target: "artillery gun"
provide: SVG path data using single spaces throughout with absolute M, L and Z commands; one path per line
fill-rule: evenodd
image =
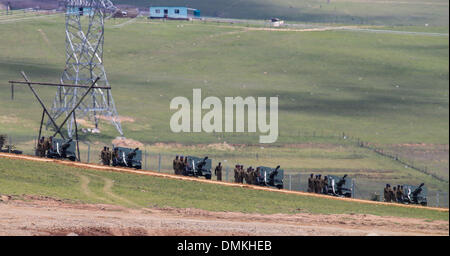
M 208 159 L 208 156 L 204 157 L 205 158 L 200 158 L 192 156 L 187 156 L 187 164 L 182 172 L 183 176 L 191 176 L 195 177 L 204 176 L 206 180 L 207 179 L 211 179 L 211 178 L 212 172 L 211 174 L 212 163 L 211 159 Z
M 404 204 L 419 204 L 425 206 L 427 205 L 427 189 L 424 185 L 424 183 L 422 183 L 418 186 L 408 185 L 403 185 L 403 196 L 404 194 L 402 201 Z
M 47 157 L 49 158 L 58 159 L 69 159 L 70 161 L 74 161 L 77 159 L 76 154 L 76 142 L 71 139 L 66 139 L 52 138 L 50 149 L 48 149 Z
M 130 167 L 128 168 L 142 169 L 142 151 L 137 148 L 134 149 L 130 148 L 118 147 L 114 147 L 113 150 L 113 154 L 112 165 L 115 166 Z
M 327 194 L 330 195 L 341 197 L 348 197 L 348 198 L 352 197 L 352 187 L 351 189 L 352 180 L 346 176 L 348 175 L 346 174 L 342 177 L 335 176 L 333 175 L 327 175 L 328 181 Z
M 280 169 L 280 168 L 279 164 L 276 168 L 273 168 L 262 166 L 257 167 L 256 172 L 257 170 L 256 185 L 262 186 L 266 186 L 275 187 L 279 189 L 283 189 L 284 171 L 285 170 Z

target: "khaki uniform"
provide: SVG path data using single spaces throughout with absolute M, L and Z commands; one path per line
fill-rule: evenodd
M 41 157 L 45 157 L 45 153 L 44 142 L 40 141 L 39 141 L 37 145 L 37 150 L 36 148 L 37 154 L 37 156 Z
M 111 158 L 113 165 L 117 165 L 118 163 L 117 164 L 118 156 L 118 151 L 114 151 L 113 149 L 112 153 L 112 157 Z
M 396 195 L 396 191 L 395 191 L 392 189 L 390 189 L 390 194 L 392 202 L 397 202 Z
M 308 192 L 315 192 L 314 185 L 314 177 L 309 177 L 308 180 Z
M 107 150 L 103 149 L 101 152 L 100 157 L 103 165 L 107 165 L 108 161 L 107 160 L 108 155 L 107 154 Z
M 249 184 L 254 184 L 253 179 L 253 170 L 252 168 L 248 168 L 247 171 L 247 175 L 246 173 L 247 178 L 246 182 Z
M 257 185 L 257 180 L 258 172 L 255 168 L 255 170 L 253 170 L 251 174 L 252 174 L 252 184 Z
M 317 178 L 314 178 L 314 191 L 315 193 L 319 193 L 320 191 L 320 180 L 317 176 Z
M 108 166 L 111 164 L 112 154 L 113 153 L 109 150 L 107 150 L 106 153 L 106 162 Z
M 234 181 L 235 183 L 239 183 L 239 176 L 238 171 L 239 173 L 238 168 L 234 168 Z
M 385 187 L 384 190 L 384 198 L 385 202 L 391 202 L 391 197 L 390 193 L 389 188 Z
M 396 199 L 397 197 L 397 202 L 403 202 L 403 192 L 399 187 L 397 190 Z
M 222 167 L 221 165 L 219 166 L 220 165 L 216 166 L 215 170 L 215 174 L 217 178 L 218 181 L 222 181 Z
M 44 146 L 43 144 L 44 150 L 44 155 L 47 154 L 48 156 L 48 151 L 50 150 L 52 146 L 52 142 L 50 138 L 46 138 L 44 141 Z
M 174 159 L 173 162 L 173 166 L 174 174 L 178 175 L 179 160 L 178 159 Z
M 327 189 L 328 191 L 328 178 L 327 180 L 323 179 L 322 186 L 322 190 L 320 191 L 324 194 L 327 194 L 328 193 Z

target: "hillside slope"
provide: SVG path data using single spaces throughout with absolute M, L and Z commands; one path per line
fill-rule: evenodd
M 209 16 L 248 19 L 269 19 L 273 17 L 277 17 L 292 21 L 336 23 L 383 25 L 419 25 L 423 26 L 426 24 L 438 26 L 444 26 L 448 25 L 448 1 L 444 0 L 433 0 L 421 1 L 417 0 L 395 1 L 371 0 L 308 0 L 304 1 L 282 0 L 232 0 L 228 1 L 216 0 L 155 0 L 151 1 L 137 0 L 115 0 L 116 3 L 136 5 L 141 7 L 156 6 L 187 6 L 201 10 L 203 16 Z

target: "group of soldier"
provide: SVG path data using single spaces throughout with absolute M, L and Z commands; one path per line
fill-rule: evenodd
M 118 156 L 118 149 L 116 148 L 115 147 L 113 151 L 111 151 L 108 146 L 107 148 L 106 145 L 101 152 L 100 157 L 101 160 L 103 165 L 107 165 L 107 166 L 111 165 L 112 162 L 113 166 L 116 166 L 116 164 Z
M 185 168 L 189 167 L 188 160 L 188 158 L 183 156 L 179 156 L 177 154 L 175 158 L 173 161 L 173 169 L 175 174 L 178 175 L 183 175 Z
M 395 186 L 392 188 L 390 184 L 386 184 L 386 186 L 384 189 L 384 198 L 385 202 L 396 202 L 401 203 L 404 201 L 405 197 L 403 187 L 404 186 L 400 185 Z
M 7 138 L 6 135 L 4 135 L 0 134 L 0 151 L 2 149 L 4 144 L 5 144 Z
M 244 182 L 251 185 L 257 185 L 258 177 L 260 172 L 259 167 L 255 169 L 251 166 L 246 169 L 248 170 L 244 170 L 244 166 L 242 165 L 235 165 L 234 172 L 234 182 L 237 183 L 244 183 Z
M 43 137 L 40 138 L 37 144 L 36 151 L 36 155 L 40 157 L 44 157 L 49 155 L 49 149 L 50 151 L 52 147 L 52 143 L 53 137 L 51 136 L 47 138 Z
M 328 177 L 324 175 L 323 179 L 321 174 L 318 175 L 310 174 L 310 176 L 308 179 L 308 192 L 315 193 L 323 194 L 327 194 L 328 192 Z

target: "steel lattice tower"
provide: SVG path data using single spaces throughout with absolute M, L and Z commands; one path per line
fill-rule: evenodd
M 95 86 L 110 87 L 103 63 L 104 21 L 107 16 L 114 13 L 116 9 L 112 3 L 108 0 L 65 0 L 66 14 L 66 64 L 61 79 L 61 84 L 67 84 L 86 85 L 87 87 L 94 82 L 97 77 L 101 77 Z M 94 89 L 81 105 L 77 108 L 76 113 L 79 118 L 85 117 L 95 122 L 95 127 L 98 128 L 99 118 L 101 116 L 109 119 L 123 137 L 123 132 L 113 98 L 110 94 L 110 90 Z M 87 89 L 83 88 L 76 88 L 58 87 L 51 111 L 55 120 L 63 114 L 67 115 L 70 110 Z M 74 121 L 73 118 L 68 122 L 68 135 L 72 138 Z

